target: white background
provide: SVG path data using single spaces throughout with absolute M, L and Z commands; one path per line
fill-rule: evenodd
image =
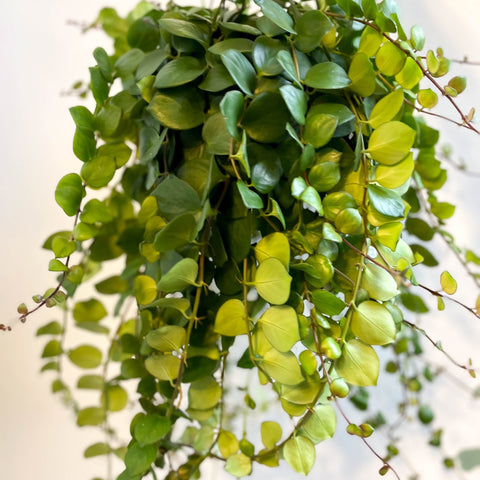
M 95 64 L 91 53 L 98 44 L 110 49 L 109 39 L 95 31 L 82 35 L 79 28 L 67 24 L 69 20 L 90 23 L 105 4 L 94 0 L 24 0 L 20 2 L 4 2 L 0 19 L 0 137 L 2 141 L 2 174 L 0 178 L 0 323 L 13 324 L 14 332 L 0 334 L 0 479 L 6 480 L 84 480 L 106 474 L 103 462 L 82 459 L 83 447 L 100 439 L 96 431 L 76 428 L 72 415 L 49 392 L 49 374 L 39 375 L 39 357 L 45 341 L 33 338 L 36 327 L 59 315 L 53 311 L 43 311 L 22 325 L 15 321 L 17 305 L 24 300 L 31 305 L 30 296 L 54 284 L 54 276 L 46 271 L 50 255 L 39 248 L 43 240 L 54 231 L 71 228 L 71 222 L 54 202 L 53 193 L 58 180 L 66 173 L 77 171 L 80 165 L 71 151 L 74 126 L 67 108 L 79 103 L 77 98 L 63 95 L 77 79 L 88 80 L 88 67 Z M 478 51 L 480 6 L 477 0 L 398 0 L 405 25 L 420 24 L 425 28 L 428 48 L 444 47 L 447 57 L 460 58 L 467 54 L 472 60 L 480 60 Z M 445 449 L 452 455 L 467 446 L 480 446 L 478 403 L 454 383 L 447 381 L 425 394 L 440 410 L 437 426 L 447 426 Z M 350 479 L 363 480 L 375 478 L 380 464 L 357 440 L 338 433 L 338 440 L 319 445 L 316 475 L 336 480 Z M 462 363 L 471 355 L 480 364 L 478 349 L 480 334 L 478 323 L 457 309 L 448 308 L 447 315 L 432 315 L 423 325 Z M 452 174 L 446 192 L 441 199 L 459 204 L 458 212 L 450 225 L 461 245 L 471 245 L 478 250 L 478 179 L 461 174 Z M 411 464 L 425 480 L 457 478 L 445 472 L 419 434 L 420 430 L 413 429 L 405 442 Z M 455 154 L 464 158 L 472 170 L 480 170 L 478 158 L 479 137 L 465 130 L 440 122 L 443 138 L 455 145 Z M 467 112 L 470 106 L 480 106 L 480 68 L 461 66 L 456 69 L 469 78 L 468 92 L 460 97 L 459 102 Z M 117 0 L 111 3 L 122 15 L 135 5 L 131 0 Z M 257 470 L 256 479 L 267 474 L 292 479 L 297 477 L 288 470 L 263 472 Z M 461 297 L 472 305 L 477 293 L 466 282 Z M 470 386 L 478 385 L 460 370 L 453 370 L 458 378 Z M 404 480 L 409 470 L 402 461 L 398 465 Z M 463 478 L 478 479 L 480 469 Z M 221 471 L 209 474 L 209 478 L 223 478 Z M 436 288 L 438 278 L 431 278 L 428 283 Z M 384 439 L 380 436 L 373 441 L 381 446 Z M 433 353 L 434 360 L 440 362 L 442 356 Z

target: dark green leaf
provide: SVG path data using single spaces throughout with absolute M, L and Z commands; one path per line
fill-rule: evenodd
M 159 70 L 154 83 L 154 87 L 161 89 L 179 86 L 191 82 L 201 75 L 206 70 L 206 66 L 201 63 L 198 59 L 188 56 L 184 56 L 175 59 L 169 62 Z
M 305 78 L 305 84 L 312 88 L 325 89 L 341 89 L 350 85 L 351 81 L 348 77 L 344 69 L 337 64 L 332 62 L 324 62 L 315 65 L 309 70 Z
M 237 126 L 243 110 L 244 96 L 237 90 L 232 90 L 225 94 L 220 103 L 220 108 L 225 120 L 226 127 L 228 131 L 233 138 L 239 139 L 240 137 L 238 126 Z
M 263 14 L 271 21 L 284 30 L 294 34 L 296 33 L 293 27 L 293 21 L 289 14 L 277 3 L 273 0 L 254 0 L 257 5 L 261 8 Z
M 243 54 L 235 50 L 229 50 L 221 54 L 221 59 L 231 76 L 243 92 L 252 97 L 256 82 L 256 72 L 251 64 Z
M 167 91 L 159 91 L 153 98 L 148 108 L 155 118 L 167 127 L 178 130 L 186 130 L 197 126 L 203 123 L 204 119 L 204 98 L 201 92 L 193 87 L 180 87 L 166 90 Z
M 395 192 L 391 190 L 374 184 L 371 184 L 367 186 L 370 201 L 373 207 L 381 214 L 392 218 L 402 218 L 405 214 L 405 205 L 401 197 Z

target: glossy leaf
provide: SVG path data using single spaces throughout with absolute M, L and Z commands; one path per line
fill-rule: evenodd
M 301 435 L 297 435 L 287 441 L 283 447 L 283 455 L 288 464 L 291 466 L 294 471 L 307 475 L 313 467 L 315 462 L 316 454 L 314 445 L 308 438 Z
M 342 89 L 350 85 L 351 81 L 342 67 L 335 63 L 331 62 L 323 62 L 315 65 L 309 70 L 305 78 L 305 84 L 310 87 L 320 89 Z
M 58 183 L 55 192 L 55 199 L 57 203 L 64 211 L 68 216 L 72 216 L 76 214 L 80 206 L 82 199 L 86 195 L 81 177 L 76 174 L 72 173 L 64 176 Z
M 146 305 L 154 301 L 157 295 L 157 286 L 155 281 L 152 277 L 145 275 L 138 275 L 135 279 L 134 288 L 136 300 L 139 305 Z
M 184 328 L 176 325 L 165 325 L 150 331 L 145 338 L 146 341 L 150 347 L 160 352 L 167 352 L 178 351 L 185 346 L 186 332 Z
M 237 180 L 236 185 L 245 206 L 250 209 L 262 209 L 264 205 L 263 206 L 263 201 L 261 197 L 257 193 L 252 190 L 250 190 L 244 182 L 240 180 Z
M 328 404 L 320 403 L 314 407 L 312 414 L 302 426 L 301 431 L 302 435 L 307 436 L 315 445 L 329 438 L 333 437 L 336 429 L 336 417 L 335 410 Z
M 260 296 L 268 302 L 274 305 L 281 305 L 286 302 L 290 294 L 290 286 L 292 278 L 288 273 L 283 264 L 277 258 L 268 258 L 260 264 L 257 270 L 254 284 Z
M 281 352 L 288 352 L 296 342 L 300 340 L 298 328 L 297 314 L 293 308 L 289 306 L 283 305 L 270 307 L 260 318 L 258 322 L 262 327 L 265 336 L 275 349 Z
M 290 262 L 290 244 L 285 234 L 279 232 L 275 232 L 262 238 L 255 247 L 255 256 L 258 262 L 261 263 L 265 260 L 272 257 L 280 260 L 286 269 L 288 269 Z
M 348 383 L 359 386 L 369 386 L 376 385 L 379 372 L 379 359 L 374 349 L 370 346 L 358 340 L 354 339 L 345 343 L 342 356 L 336 363 L 336 372 L 345 379 Z
M 237 90 L 233 90 L 228 92 L 227 92 L 220 102 L 220 106 L 221 112 L 224 116 L 227 129 L 231 136 L 238 139 L 240 137 L 238 125 L 243 109 L 244 99 L 243 95 Z
M 167 127 L 178 130 L 184 130 L 196 127 L 204 121 L 204 99 L 200 92 L 194 87 L 180 87 L 158 92 L 153 98 L 148 108 L 157 120 Z
M 291 33 L 296 33 L 293 27 L 293 20 L 283 8 L 277 3 L 273 0 L 255 0 L 255 2 L 261 9 L 263 14 L 270 20 L 282 29 Z
M 168 418 L 157 414 L 152 413 L 144 416 L 135 424 L 134 433 L 134 437 L 141 446 L 143 445 L 154 444 L 164 437 L 171 429 L 171 423 Z
M 351 324 L 352 332 L 361 340 L 371 345 L 385 345 L 395 341 L 396 330 L 394 321 L 389 311 L 382 304 L 368 300 L 360 304 L 354 311 Z
M 348 76 L 352 82 L 350 88 L 356 93 L 362 96 L 367 97 L 374 93 L 376 86 L 376 77 L 373 66 L 367 54 L 358 51 L 354 56 L 350 65 L 348 73 Z
M 158 355 L 154 354 L 145 360 L 145 367 L 149 373 L 155 377 L 160 380 L 167 381 L 171 382 L 177 378 L 181 362 L 180 358 L 172 355 Z
M 292 85 L 285 85 L 280 88 L 280 92 L 291 114 L 297 123 L 301 125 L 305 125 L 305 116 L 307 109 L 307 99 L 306 95 L 304 91 Z
M 198 273 L 198 265 L 196 261 L 190 258 L 184 258 L 178 262 L 164 275 L 163 275 L 158 284 L 158 289 L 165 293 L 171 293 L 184 290 L 187 286 L 194 285 L 195 287 Z
M 101 364 L 102 359 L 102 355 L 101 351 L 97 348 L 90 345 L 83 345 L 78 347 L 77 347 L 69 352 L 68 356 L 71 362 L 77 366 L 81 368 L 88 369 L 95 368 Z
M 416 132 L 405 124 L 398 121 L 390 121 L 379 126 L 372 134 L 366 152 L 370 154 L 374 160 L 383 165 L 393 165 L 399 162 L 408 154 L 414 143 Z
M 161 68 L 157 75 L 153 86 L 160 89 L 175 87 L 189 83 L 197 78 L 206 70 L 206 66 L 201 63 L 196 58 L 188 56 L 183 56 L 168 62 L 165 66 Z
M 233 79 L 243 92 L 247 95 L 252 96 L 255 88 L 256 80 L 256 72 L 251 64 L 243 54 L 235 50 L 228 50 L 221 54 L 222 61 Z
M 370 115 L 369 120 L 370 125 L 375 129 L 384 123 L 388 122 L 394 118 L 399 113 L 404 101 L 404 93 L 402 89 L 397 89 L 381 99 L 375 105 Z
M 231 299 L 223 303 L 219 309 L 215 318 L 215 323 L 214 330 L 221 335 L 232 336 L 231 337 L 248 333 L 247 322 L 245 317 L 246 313 L 244 304 L 238 299 Z

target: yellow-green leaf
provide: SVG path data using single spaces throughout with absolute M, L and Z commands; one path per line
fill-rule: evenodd
M 440 279 L 442 290 L 446 293 L 450 295 L 452 295 L 456 292 L 457 288 L 457 283 L 456 281 L 451 275 L 448 271 L 444 271 L 441 275 Z
M 152 277 L 145 275 L 139 275 L 135 278 L 134 285 L 135 297 L 139 305 L 146 305 L 154 301 L 157 295 L 157 286 L 155 281 Z
M 353 339 L 344 344 L 342 357 L 336 363 L 336 368 L 337 374 L 343 377 L 348 383 L 359 386 L 371 386 L 376 385 L 379 373 L 379 359 L 374 349 L 370 346 L 365 344 L 359 340 Z
M 314 445 L 308 438 L 301 435 L 288 439 L 283 448 L 283 454 L 285 459 L 294 471 L 307 475 L 312 468 L 315 462 L 316 454 Z
M 231 299 L 224 302 L 217 312 L 214 329 L 219 334 L 227 336 L 235 336 L 248 333 L 247 323 L 245 317 L 246 313 L 244 304 L 238 299 Z
M 271 306 L 262 316 L 258 321 L 261 326 L 266 337 L 273 347 L 281 352 L 288 352 L 296 342 L 300 340 L 298 326 L 297 315 L 295 311 L 292 307 L 285 305 L 279 306 Z
M 371 345 L 385 345 L 394 341 L 396 336 L 396 330 L 393 318 L 388 309 L 383 305 L 373 301 L 368 300 L 361 303 L 355 310 L 352 316 L 351 325 L 352 332 L 361 340 Z
M 288 273 L 281 261 L 275 258 L 268 258 L 261 263 L 257 270 L 255 278 L 255 286 L 260 296 L 269 303 L 276 305 L 282 305 L 288 300 L 290 293 L 290 286 L 292 278 Z

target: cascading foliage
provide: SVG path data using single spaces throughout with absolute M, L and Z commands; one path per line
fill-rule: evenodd
M 392 346 L 396 356 L 386 369 L 393 373 L 419 340 L 403 313 L 427 308 L 415 291 L 417 283 L 411 267 L 425 259 L 428 266 L 437 262 L 424 245 L 407 244 L 404 231 L 427 241 L 453 212 L 454 206 L 437 200 L 436 192 L 446 181 L 446 172 L 434 155 L 438 134 L 416 113 L 436 106 L 437 92 L 451 100 L 466 87 L 464 78 L 454 77 L 442 88 L 437 79 L 447 74 L 449 63 L 440 50 L 421 53 L 425 41 L 420 27 L 404 33 L 393 1 L 319 0 L 318 4 L 257 0 L 255 6 L 236 3 L 215 8 L 169 6 L 164 10 L 143 1 L 124 20 L 112 9 L 102 9 L 97 22 L 116 43 L 113 55 L 97 47 L 88 87 L 95 101 L 91 109 L 81 106 L 70 109 L 76 128 L 72 149 L 82 163 L 80 172 L 63 176 L 54 192 L 57 203 L 73 221 L 73 230 L 54 233 L 43 246 L 55 254 L 49 268 L 60 275 L 58 287 L 34 298 L 39 305 L 60 305 L 66 314 L 63 322 L 53 321 L 37 331 L 50 337 L 43 352 L 44 369 L 59 372 L 53 386 L 75 409 L 78 426 L 99 425 L 109 438 L 86 448 L 85 457 L 116 453 L 126 462 L 118 480 L 132 480 L 161 473 L 168 479 L 198 478 L 201 464 L 210 457 L 224 463 L 226 471 L 238 477 L 249 475 L 255 462 L 274 467 L 283 459 L 296 471 L 307 474 L 315 464 L 315 445 L 335 434 L 337 409 L 352 387 L 358 407 L 367 387 L 375 387 L 381 368 L 377 346 Z M 99 392 L 90 405 L 79 404 L 61 373 L 65 359 L 90 373 L 79 376 L 76 387 Z M 122 446 L 112 432 L 114 412 L 124 409 L 129 401 L 136 403 L 128 445 Z M 91 331 L 91 343 L 69 345 L 66 326 Z M 348 432 L 366 438 L 374 431 L 371 424 L 347 423 Z M 444 271 L 439 299 L 455 291 L 455 280 Z M 79 285 L 93 283 L 98 294 L 85 298 Z M 382 475 L 391 470 L 392 447 L 383 459 Z M 281 424 L 276 403 L 293 422 Z M 256 405 L 266 394 L 269 403 L 262 414 Z M 256 424 L 242 427 L 242 417 L 253 415 Z M 24 319 L 32 312 L 23 304 L 18 308 Z M 432 89 L 418 86 L 423 79 L 432 81 Z M 471 114 L 460 121 L 471 128 Z

